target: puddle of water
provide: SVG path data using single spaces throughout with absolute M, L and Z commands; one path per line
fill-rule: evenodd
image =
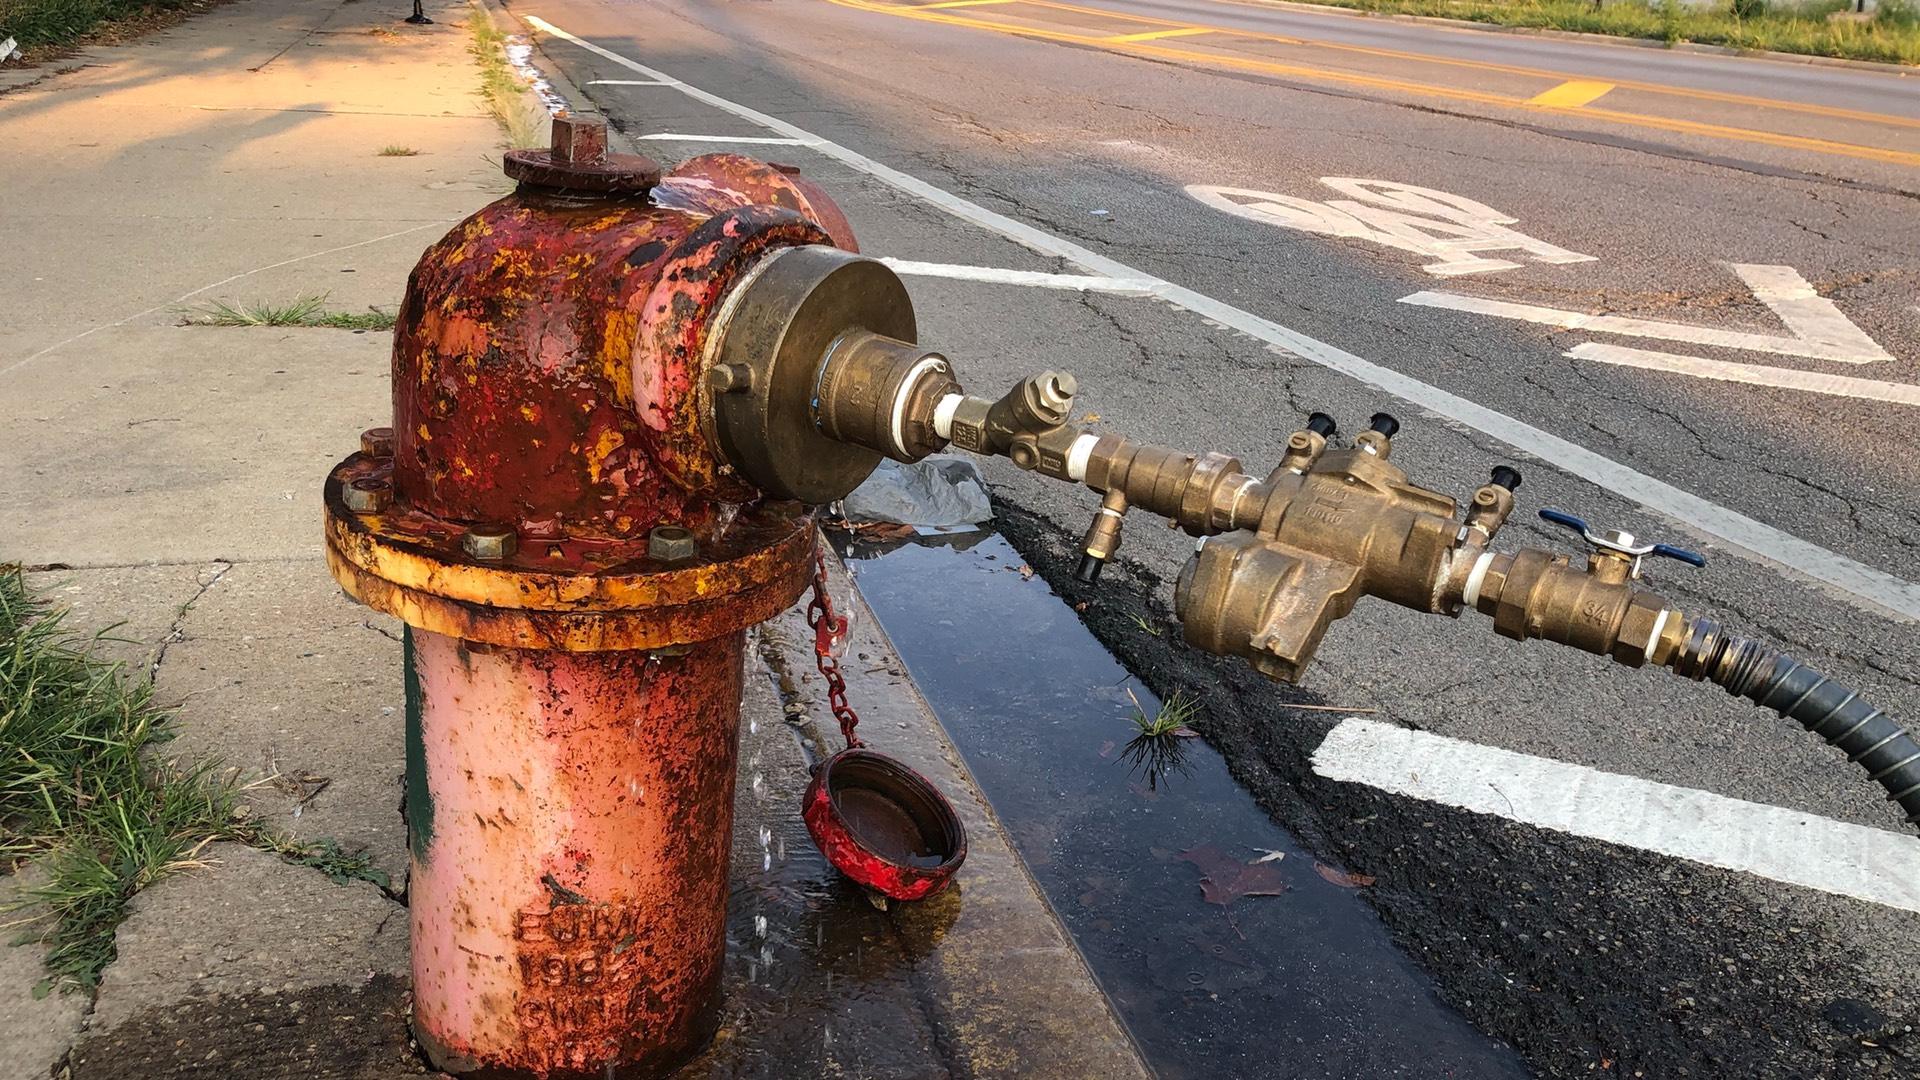
M 1394 947 L 1385 929 L 1355 891 L 1326 882 L 1294 839 L 1270 820 L 1228 773 L 1224 759 L 1201 739 L 1173 737 L 1143 749 L 1131 718 L 1137 705 L 1152 717 L 1161 703 L 1114 660 L 1042 580 L 1021 574 L 1021 556 L 998 535 L 974 532 L 876 546 L 856 541 L 846 553 L 860 588 L 1147 1059 L 1162 1077 L 1526 1077 L 1513 1051 L 1483 1035 L 1437 998 L 1428 979 Z M 1202 897 L 1203 867 L 1213 875 L 1216 891 L 1285 888 L 1282 896 L 1244 894 L 1225 907 Z

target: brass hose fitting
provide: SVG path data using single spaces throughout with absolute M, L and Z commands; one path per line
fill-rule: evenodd
M 946 358 L 937 352 L 865 330 L 853 330 L 828 345 L 815 398 L 814 413 L 818 429 L 830 438 L 863 446 L 905 463 L 917 461 L 947 444 L 931 423 L 934 407 L 943 398 L 960 390 Z

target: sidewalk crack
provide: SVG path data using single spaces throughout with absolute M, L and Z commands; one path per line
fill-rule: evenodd
M 211 577 L 201 582 L 197 591 L 178 608 L 166 633 L 162 636 L 149 666 L 149 685 L 153 684 L 172 644 L 185 639 L 184 623 L 191 610 L 234 566 L 232 562 L 224 560 L 215 560 L 218 568 Z

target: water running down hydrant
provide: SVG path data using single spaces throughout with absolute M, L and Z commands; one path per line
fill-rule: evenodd
M 1518 473 L 1498 468 L 1461 514 L 1450 497 L 1416 486 L 1390 459 L 1397 421 L 1382 413 L 1344 449 L 1331 419 L 1315 413 L 1264 479 L 1220 453 L 1186 453 L 1072 427 L 1073 378 L 1044 371 L 994 399 L 965 395 L 945 356 L 919 346 L 910 298 L 889 267 L 861 256 L 839 209 L 795 170 L 724 153 L 695 158 L 666 174 L 645 158 L 608 154 L 602 121 L 561 116 L 550 150 L 509 152 L 505 166 L 520 188 L 453 228 L 415 267 L 395 330 L 393 427 L 369 431 L 325 483 L 328 565 L 351 597 L 405 621 L 414 1032 L 434 1064 L 447 1073 L 541 1078 L 663 1075 L 699 1052 L 717 1027 L 745 629 L 788 609 L 816 578 L 815 508 L 851 492 L 885 456 L 910 463 L 951 444 L 1102 493 L 1079 570 L 1089 582 L 1120 544 L 1123 517 L 1134 508 L 1165 517 L 1203 541 L 1175 589 L 1187 642 L 1297 680 L 1330 625 L 1366 594 L 1444 616 L 1479 610 L 1508 638 L 1541 638 L 1711 681 L 1795 718 L 1845 751 L 1920 822 L 1920 747 L 1885 714 L 1794 660 L 1679 611 L 1637 583 L 1645 557 L 1700 558 L 1549 511 L 1590 545 L 1584 562 L 1532 548 L 1497 554 L 1490 543 L 1513 510 Z M 940 888 L 965 852 L 957 820 L 931 785 L 885 756 L 853 744 L 816 773 L 805 817 L 824 850 L 851 877 L 912 897 Z M 834 617 L 819 609 L 824 672 Z

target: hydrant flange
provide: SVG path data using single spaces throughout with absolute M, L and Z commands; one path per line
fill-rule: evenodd
M 337 464 L 326 482 L 326 554 L 332 574 L 353 599 L 415 627 L 456 638 L 509 647 L 566 651 L 650 650 L 717 638 L 763 622 L 785 610 L 804 591 L 811 572 L 816 527 L 809 508 L 794 502 L 768 502 L 743 509 L 725 532 L 702 540 L 698 559 L 665 563 L 649 558 L 647 539 L 622 540 L 577 537 L 523 538 L 513 555 L 497 561 L 479 561 L 461 550 L 462 527 L 391 502 L 378 511 L 355 512 L 346 500 L 356 481 L 379 481 L 391 468 L 387 461 L 360 452 Z

